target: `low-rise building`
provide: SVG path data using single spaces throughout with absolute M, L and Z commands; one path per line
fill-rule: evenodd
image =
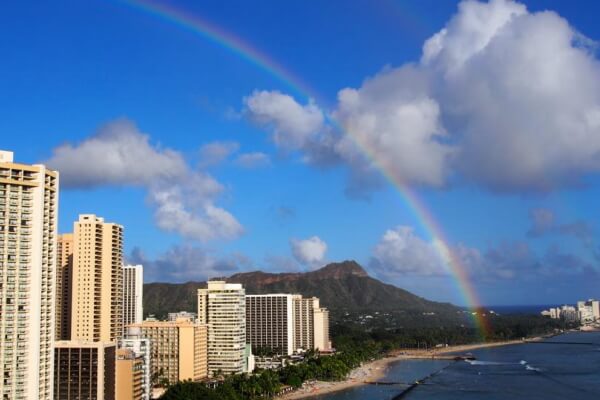
M 90 342 L 78 340 L 74 341 L 56 341 L 54 348 L 54 400 L 79 400 L 83 399 L 98 400 L 115 400 L 116 376 L 116 344 L 111 342 Z

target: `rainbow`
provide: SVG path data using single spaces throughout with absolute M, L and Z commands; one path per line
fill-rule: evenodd
M 185 11 L 166 4 L 150 0 L 121 0 L 121 2 L 135 9 L 146 13 L 211 41 L 221 46 L 273 76 L 290 88 L 298 95 L 302 95 L 308 99 L 316 99 L 315 92 L 297 76 L 277 62 L 232 33 L 225 30 L 196 15 L 191 15 Z M 429 235 L 437 251 L 453 275 L 458 289 L 466 304 L 471 310 L 475 324 L 482 338 L 487 337 L 491 331 L 487 319 L 475 310 L 481 303 L 473 286 L 470 281 L 466 268 L 447 244 L 448 242 L 443 230 L 431 213 L 415 192 L 378 161 L 369 148 L 353 138 L 357 145 L 382 173 L 385 178 L 397 189 L 406 206 L 415 217 L 423 231 Z M 337 128 L 344 132 L 337 122 L 331 121 Z

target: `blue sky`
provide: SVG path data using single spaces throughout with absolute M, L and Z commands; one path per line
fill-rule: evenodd
M 532 304 L 570 302 L 598 295 L 600 247 L 598 243 L 600 148 L 600 74 L 596 52 L 599 32 L 596 3 L 544 1 L 517 3 L 499 0 L 490 2 L 390 1 L 276 2 L 161 2 L 191 17 L 199 17 L 243 40 L 310 86 L 310 96 L 215 41 L 121 1 L 16 2 L 6 5 L 0 17 L 2 72 L 0 76 L 1 148 L 14 151 L 20 162 L 45 162 L 61 171 L 60 232 L 68 232 L 79 213 L 93 213 L 124 225 L 127 259 L 146 264 L 146 281 L 198 280 L 247 270 L 306 271 L 328 262 L 354 258 L 379 278 L 432 299 L 465 303 L 430 235 L 377 166 L 415 190 L 447 235 L 447 246 L 458 256 L 484 304 Z

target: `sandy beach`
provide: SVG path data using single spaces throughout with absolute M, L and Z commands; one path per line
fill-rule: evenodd
M 472 350 L 483 348 L 511 345 L 525 343 L 521 340 L 482 343 L 463 345 L 451 346 L 426 350 L 398 350 L 391 353 L 387 357 L 366 363 L 351 372 L 346 380 L 337 382 L 326 382 L 320 381 L 305 383 L 300 389 L 276 398 L 282 400 L 290 400 L 301 399 L 334 392 L 380 380 L 385 377 L 389 365 L 400 360 L 413 359 L 418 359 L 447 358 L 452 353 L 465 353 Z M 529 341 L 542 339 L 540 338 L 527 339 Z

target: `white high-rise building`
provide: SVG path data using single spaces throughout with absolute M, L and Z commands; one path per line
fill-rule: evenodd
M 241 284 L 229 284 L 223 281 L 209 281 L 206 289 L 198 289 L 198 323 L 208 325 L 208 371 L 210 376 L 216 373 L 226 374 L 248 372 L 246 349 L 246 308 L 245 291 Z
M 268 349 L 282 355 L 293 355 L 294 347 L 293 295 L 289 294 L 266 294 L 262 295 L 246 295 L 246 342 L 252 345 L 253 350 L 262 349 Z
M 143 320 L 143 265 L 127 265 L 123 267 L 123 326 L 125 330 L 128 325 L 133 324 L 140 324 Z
M 141 384 L 143 391 L 141 399 L 144 400 L 150 400 L 152 387 L 151 382 L 151 346 L 150 339 L 142 337 L 142 329 L 139 327 L 130 327 L 125 329 L 124 338 L 119 340 L 119 348 L 131 350 L 137 356 L 143 358 L 142 369 L 142 384 Z
M 31 399 L 53 399 L 53 360 L 55 284 L 59 178 L 57 172 L 49 170 L 43 165 L 30 165 L 14 163 L 12 152 L 0 151 L 0 283 L 0 305 L 2 309 L 0 319 L 0 395 L 2 399 L 20 400 Z

